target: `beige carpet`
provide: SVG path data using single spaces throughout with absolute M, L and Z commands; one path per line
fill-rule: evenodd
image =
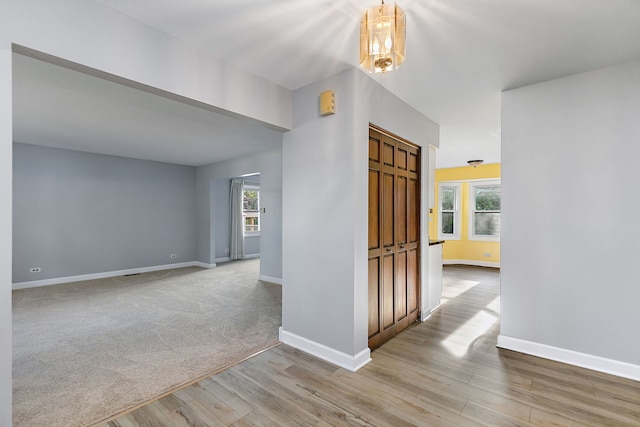
M 210 373 L 276 343 L 281 322 L 281 286 L 258 281 L 259 260 L 229 262 L 214 269 L 188 268 L 13 291 L 13 408 L 14 426 L 84 426 L 94 423 Z

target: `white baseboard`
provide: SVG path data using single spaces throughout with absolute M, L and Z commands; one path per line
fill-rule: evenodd
M 259 278 L 259 280 L 271 283 L 282 285 L 282 279 L 280 278 L 273 277 L 264 275 L 260 275 Z
M 420 319 L 422 323 L 423 322 L 430 318 L 434 312 L 438 310 L 441 306 L 441 304 L 438 304 L 437 306 L 432 309 L 428 309 L 424 311 L 421 311 L 421 315 Z
M 63 277 L 23 282 L 13 283 L 12 288 L 13 290 L 45 286 L 89 280 L 113 277 L 133 274 L 137 274 L 179 268 L 195 266 L 206 268 L 210 268 L 215 267 L 215 264 L 208 264 L 196 261 L 185 262 L 129 269 L 105 272 Z
M 231 261 L 231 258 L 229 257 L 223 257 L 219 258 L 215 258 L 215 262 L 218 263 L 227 262 Z M 253 254 L 243 255 L 245 256 L 241 259 L 250 259 L 259 258 L 260 256 L 259 252 L 258 254 Z
M 192 265 L 197 266 L 203 268 L 208 268 L 208 269 L 217 267 L 215 263 L 211 264 L 209 264 L 202 262 L 196 261 L 192 263 L 194 264 Z
M 485 267 L 500 268 L 500 263 L 495 262 L 481 261 L 472 260 L 450 259 L 443 259 L 443 265 L 459 264 Z
M 640 381 L 640 365 L 636 365 L 570 350 L 501 335 L 498 335 L 497 347 L 520 352 L 543 358 L 552 360 L 597 371 L 638 381 Z
M 289 332 L 284 331 L 281 326 L 279 332 L 280 341 L 284 343 L 335 365 L 353 372 L 356 371 L 371 361 L 370 354 L 370 349 L 368 348 L 353 356 L 347 354 L 299 336 Z

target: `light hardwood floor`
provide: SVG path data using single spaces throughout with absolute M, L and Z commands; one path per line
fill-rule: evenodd
M 444 294 L 446 301 L 426 322 L 414 325 L 372 353 L 373 361 L 356 373 L 337 368 L 285 345 L 275 347 L 218 374 L 102 425 L 102 427 L 159 426 L 281 426 L 313 425 L 320 426 L 352 425 L 357 426 L 518 426 L 541 425 L 568 426 L 640 426 L 640 383 L 505 350 L 495 348 L 499 325 L 498 271 L 493 269 L 455 266 L 448 266 L 444 273 Z

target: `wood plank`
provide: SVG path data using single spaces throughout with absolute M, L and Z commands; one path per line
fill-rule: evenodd
M 334 405 L 340 408 L 344 411 L 348 411 L 351 408 L 357 409 L 358 419 L 368 425 L 403 426 L 413 426 L 413 424 L 400 417 L 390 413 L 383 403 L 376 399 L 369 393 L 362 393 L 336 381 L 333 381 L 306 370 L 293 366 L 285 370 L 291 375 L 304 383 L 304 386 L 313 391 L 314 396 L 323 400 L 329 404 Z
M 431 425 L 447 425 L 451 423 L 454 425 L 473 425 L 477 423 L 472 423 L 459 415 L 460 403 L 453 406 L 445 405 L 439 405 L 431 400 L 428 395 L 411 392 L 379 378 L 367 375 L 359 375 L 342 370 L 333 375 L 340 379 L 341 383 L 350 385 L 356 389 L 365 390 L 369 393 L 379 394 L 384 401 L 391 403 L 392 411 L 402 411 L 404 416 L 409 416 L 409 420 L 421 419 L 423 422 L 416 424 L 418 425 L 427 423 Z
M 530 423 L 533 425 L 553 426 L 564 427 L 589 427 L 589 424 L 584 424 L 574 420 L 565 417 L 559 414 L 554 413 L 535 408 L 532 409 Z
M 246 364 L 239 368 L 241 372 L 263 385 L 272 393 L 293 402 L 302 409 L 312 414 L 319 419 L 320 422 L 335 426 L 347 425 L 359 419 L 358 414 L 335 405 L 321 398 L 319 394 L 314 390 L 300 385 L 296 378 L 292 376 L 286 371 L 280 371 L 266 364 L 257 361 L 251 364 Z
M 240 398 L 249 402 L 261 412 L 266 414 L 270 418 L 281 425 L 311 425 L 316 424 L 318 420 L 316 417 L 293 404 L 289 401 L 268 390 L 263 386 L 247 376 L 243 374 L 236 368 L 233 368 L 216 376 L 216 380 L 221 384 L 227 388 L 232 388 Z
M 240 419 L 229 425 L 235 427 L 281 427 L 282 425 L 272 420 L 259 411 L 258 410 L 254 410 L 244 416 Z
M 469 402 L 465 407 L 462 413 L 463 416 L 470 419 L 489 426 L 497 426 L 511 427 L 530 426 L 531 424 L 527 421 L 516 419 L 502 413 L 484 407 L 473 402 Z M 527 418 L 528 421 L 529 416 Z

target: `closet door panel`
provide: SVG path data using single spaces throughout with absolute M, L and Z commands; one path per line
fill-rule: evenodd
M 369 185 L 368 196 L 369 200 L 368 219 L 368 250 L 380 248 L 380 177 L 380 172 L 375 170 L 369 169 Z
M 407 251 L 401 251 L 396 256 L 396 273 L 395 277 L 397 298 L 396 303 L 396 313 L 397 321 L 404 319 L 407 315 L 407 285 L 406 287 L 407 279 Z
M 382 325 L 384 330 L 395 325 L 395 299 L 394 282 L 395 276 L 394 267 L 395 261 L 394 263 L 395 255 L 385 255 L 383 258 L 383 265 L 382 269 L 383 273 L 382 294 Z
M 380 296 L 379 292 L 380 288 L 380 266 L 379 257 L 369 259 L 368 266 L 368 290 L 369 294 L 368 303 L 369 301 L 368 310 L 369 319 L 368 326 L 368 339 L 380 333 Z
M 399 245 L 406 244 L 408 235 L 407 231 L 407 209 L 408 205 L 407 192 L 407 178 L 403 176 L 397 176 L 397 186 L 396 197 L 397 203 L 395 219 L 396 229 L 396 244 Z
M 384 173 L 383 180 L 383 189 L 382 193 L 383 213 L 382 224 L 383 246 L 385 248 L 389 248 L 395 245 L 395 236 L 394 213 L 395 208 L 394 187 L 394 176 L 388 173 Z
M 409 214 L 408 239 L 410 243 L 416 243 L 419 239 L 419 187 L 418 183 L 416 179 L 409 179 L 409 188 L 408 193 L 409 201 L 408 206 Z
M 416 319 L 419 308 L 419 299 L 418 262 L 419 258 L 418 253 L 418 248 L 408 250 L 407 275 L 407 284 L 408 296 L 407 301 L 409 314 L 413 314 L 416 313 Z

